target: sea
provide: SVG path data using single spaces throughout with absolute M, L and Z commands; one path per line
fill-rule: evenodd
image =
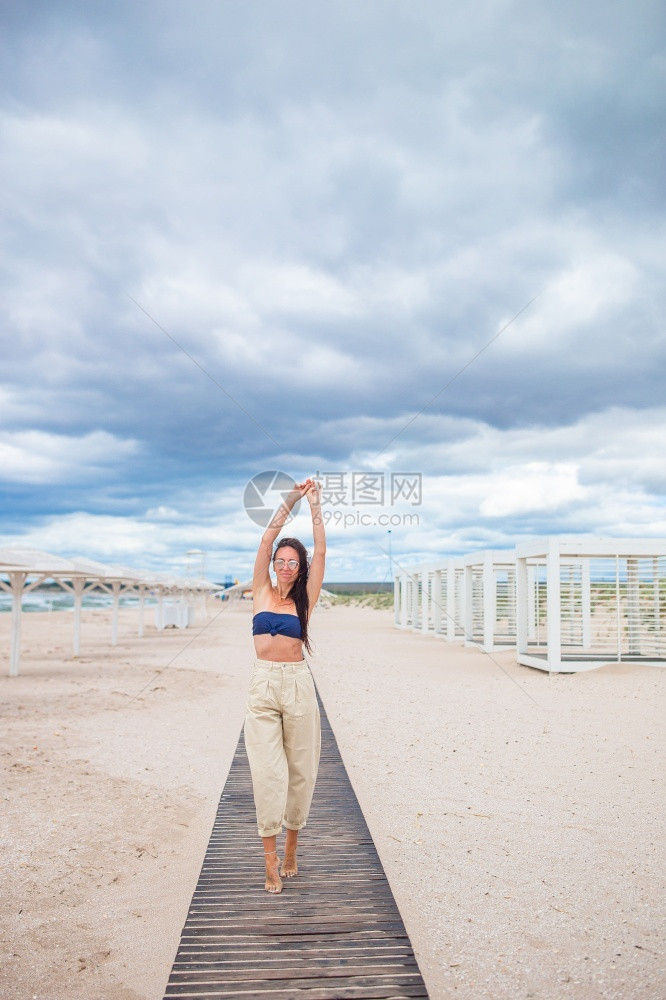
M 22 610 L 26 612 L 63 611 L 73 611 L 74 605 L 74 596 L 59 588 L 36 588 L 23 595 Z M 112 595 L 101 592 L 92 592 L 83 596 L 82 603 L 82 609 L 103 609 L 111 607 L 113 603 Z M 11 613 L 12 599 L 10 594 L 0 590 L 0 613 Z M 119 605 L 123 607 L 137 607 L 139 603 L 138 595 L 122 595 L 119 600 Z M 157 599 L 147 596 L 144 603 L 146 607 L 157 604 Z

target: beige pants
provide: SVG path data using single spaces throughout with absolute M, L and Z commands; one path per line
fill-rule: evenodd
M 281 663 L 256 659 L 248 697 L 244 731 L 246 748 L 251 771 L 259 835 L 267 838 L 281 832 L 283 824 L 289 829 L 298 830 L 306 825 L 317 774 L 321 747 L 320 718 L 312 676 L 305 660 L 294 663 Z

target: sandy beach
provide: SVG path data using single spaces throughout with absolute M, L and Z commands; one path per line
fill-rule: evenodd
M 646 665 L 612 665 L 574 676 L 552 676 L 516 666 L 512 652 L 488 655 L 393 627 L 392 612 L 334 606 L 315 611 L 311 666 L 344 759 L 414 946 L 432 1000 L 448 998 L 659 998 L 666 993 L 664 950 L 664 670 Z M 81 657 L 71 657 L 72 615 L 62 612 L 24 615 L 21 676 L 8 678 L 9 615 L 0 615 L 2 718 L 2 883 L 0 996 L 10 1000 L 161 1000 L 241 726 L 252 657 L 249 604 L 215 605 L 205 626 L 136 636 L 136 611 L 121 611 L 119 644 L 110 647 L 110 611 L 84 611 Z

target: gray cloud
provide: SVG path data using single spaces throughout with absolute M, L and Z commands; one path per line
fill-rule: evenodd
M 664 363 L 663 162 L 663 24 L 659 5 L 477 4 L 464 8 L 421 1 L 386 3 L 115 4 L 109 9 L 71 4 L 7 5 L 3 54 L 8 83 L 0 110 L 3 138 L 2 188 L 7 232 L 2 258 L 0 329 L 6 345 L 0 381 L 8 493 L 3 515 L 8 532 L 54 511 L 133 516 L 170 505 L 187 483 L 205 494 L 241 488 L 252 473 L 278 464 L 296 471 L 418 459 L 427 475 L 442 476 L 449 461 L 469 463 L 468 476 L 484 475 L 475 451 L 463 458 L 466 426 L 523 445 L 519 463 L 574 463 L 579 481 L 618 491 L 616 468 L 639 479 L 649 497 L 664 496 L 649 423 L 662 400 Z M 595 433 L 620 411 L 649 456 L 626 453 L 618 465 L 597 449 Z M 566 510 L 505 516 L 503 533 L 589 525 L 572 494 Z M 535 294 L 539 298 L 445 392 L 429 402 Z M 235 400 L 238 407 L 127 298 L 133 296 Z M 460 516 L 491 519 L 487 531 L 497 539 L 497 518 L 478 500 Z M 109 442 L 107 460 L 87 462 L 82 442 Z M 47 498 L 29 492 L 30 475 L 58 484 Z M 454 527 L 460 545 L 486 527 Z M 512 473 L 488 480 L 489 489 L 509 489 Z M 426 406 L 424 411 L 381 457 L 385 445 Z M 241 410 L 247 411 L 279 444 L 275 445 Z

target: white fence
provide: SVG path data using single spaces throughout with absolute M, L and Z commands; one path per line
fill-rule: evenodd
M 573 672 L 592 668 L 603 663 L 625 661 L 666 662 L 666 541 L 650 539 L 616 539 L 575 536 L 532 540 L 511 551 L 484 551 L 418 567 L 395 575 L 395 626 L 477 646 L 486 652 L 515 647 L 518 663 L 553 672 Z

